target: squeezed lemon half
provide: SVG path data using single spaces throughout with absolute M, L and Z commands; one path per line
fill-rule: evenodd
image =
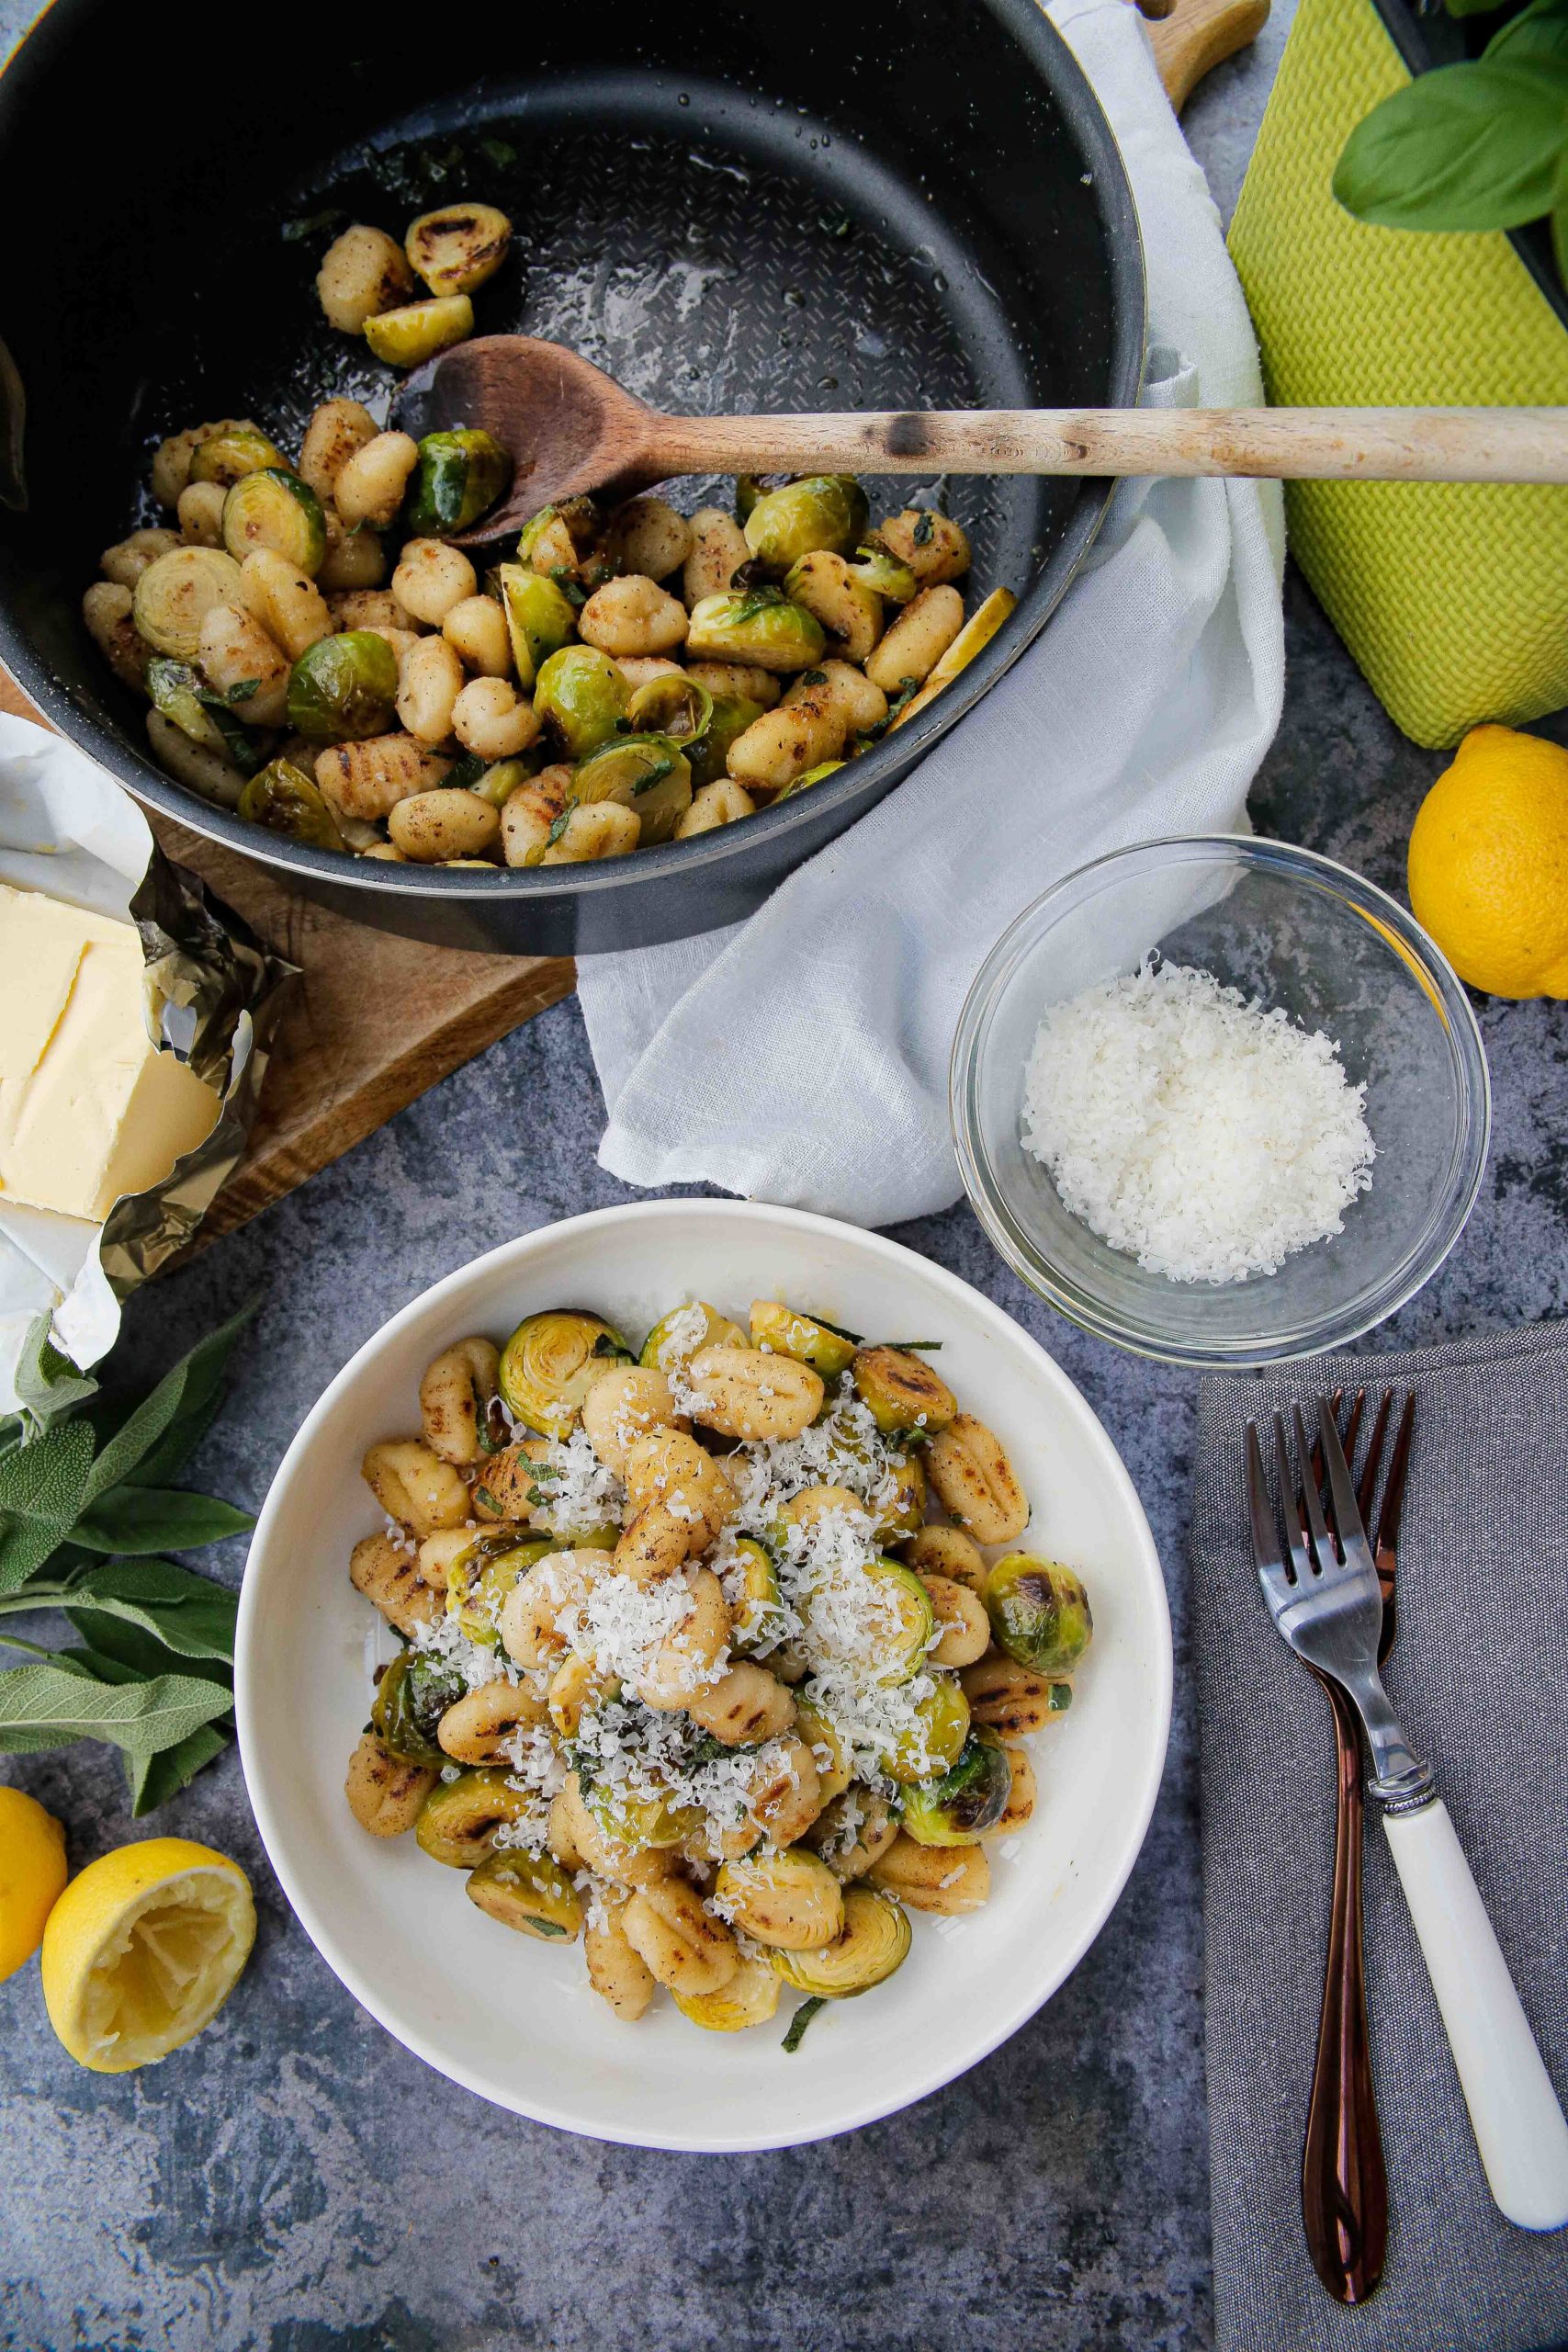
M 126 2073 L 165 2057 L 198 2034 L 222 2006 L 244 1968 L 255 1936 L 255 1913 L 248 1882 L 236 1864 L 209 1848 L 181 1838 L 153 1838 L 118 1849 L 85 1869 L 54 1905 L 44 1931 L 41 1968 L 46 2006 L 55 2031 L 71 2056 L 94 2072 Z
M 33 1798 L 13 1786 L 0 1786 L 0 1982 L 23 1966 L 40 1944 L 49 1914 L 67 1882 L 64 1831 L 62 1824 Z

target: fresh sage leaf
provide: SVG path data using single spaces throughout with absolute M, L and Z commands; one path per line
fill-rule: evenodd
M 233 1659 L 237 1597 L 225 1588 L 174 1563 L 155 1557 L 107 1563 L 90 1569 L 73 1588 L 70 1601 L 71 1620 L 80 1626 L 83 1618 L 92 1612 L 122 1619 L 140 1627 L 182 1656 Z
M 163 1485 L 178 1472 L 210 1423 L 221 1401 L 230 1358 L 255 1313 L 257 1302 L 253 1301 L 186 1354 L 146 1397 L 100 1439 L 100 1461 L 112 1451 L 117 1452 L 112 1476 L 95 1480 L 94 1495 L 127 1480 L 141 1485 Z
M 1568 138 L 1568 62 L 1528 55 L 1512 63 L 1505 56 L 1442 67 L 1421 74 L 1372 109 L 1349 136 L 1334 174 L 1333 195 L 1356 218 L 1380 226 L 1432 232 L 1488 232 L 1521 226 L 1551 209 L 1561 153 Z
M 63 1614 L 96 1658 L 107 1657 L 121 1670 L 146 1680 L 168 1673 L 188 1674 L 231 1690 L 231 1667 L 222 1658 L 178 1656 L 162 1640 L 129 1619 L 65 1604 Z
M 89 1550 L 110 1555 L 137 1555 L 197 1548 L 233 1534 L 248 1532 L 254 1524 L 254 1517 L 219 1499 L 186 1491 L 125 1485 L 102 1497 L 73 1525 L 73 1539 Z
M 162 1675 L 150 1680 L 109 1684 L 53 1663 L 22 1666 L 0 1674 L 0 1752 L 15 1753 L 85 1737 L 115 1745 L 133 1754 L 149 1754 L 172 1746 L 231 1709 L 231 1694 L 208 1680 L 182 1675 Z
M 223 1752 L 229 1744 L 227 1735 L 206 1724 L 174 1745 L 148 1756 L 125 1755 L 123 1759 L 130 1790 L 132 1817 L 141 1818 L 183 1790 L 203 1767 Z
M 784 2052 L 792 2054 L 797 2051 L 812 2020 L 826 2005 L 824 1996 L 811 1996 L 800 2004 L 781 2043 Z
M 51 1338 L 51 1317 L 40 1314 L 28 1329 L 15 1376 L 15 1385 L 28 1427 L 33 1432 L 46 1429 L 51 1420 L 96 1393 L 98 1384 L 53 1346 Z
M 92 1430 L 79 1419 L 51 1426 L 28 1442 L 14 1444 L 0 1453 L 0 1596 L 13 1593 L 48 1560 L 72 1531 L 90 1474 L 93 1451 Z

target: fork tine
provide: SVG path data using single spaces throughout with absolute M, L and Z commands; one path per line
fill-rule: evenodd
M 1295 1581 L 1304 1584 L 1314 1570 L 1299 1495 L 1294 1479 L 1283 1416 L 1278 1410 L 1272 1416 L 1278 1487 L 1280 1498 L 1280 1513 Z
M 1351 1543 L 1364 1544 L 1366 1539 L 1348 1468 L 1326 1397 L 1318 1399 L 1318 1416 L 1342 1554 Z
M 1385 1389 L 1381 1397 L 1358 1487 L 1358 1506 L 1363 1527 L 1370 1526 L 1382 1453 L 1393 1398 L 1393 1389 Z M 1353 1443 L 1348 1443 L 1345 1449 L 1348 1461 L 1354 1463 L 1355 1452 Z
M 1248 1422 L 1247 1429 L 1247 1460 L 1248 1494 L 1254 1558 L 1270 1608 L 1281 1607 L 1295 1580 L 1281 1554 L 1276 1517 L 1269 1492 L 1256 1422 Z
M 1416 1408 L 1415 1390 L 1407 1392 L 1395 1439 L 1377 1526 L 1375 1548 L 1381 1559 L 1386 1555 L 1391 1561 L 1398 1541 L 1406 1474 Z M 1392 1390 L 1385 1395 L 1383 1419 L 1392 1401 Z
M 1310 1452 L 1303 1419 L 1299 1407 L 1292 1407 L 1299 1458 L 1303 1467 L 1303 1490 L 1307 1518 L 1319 1568 L 1325 1571 L 1337 1559 L 1325 1516 L 1317 1484 L 1310 1474 Z M 1326 1460 L 1330 1431 L 1334 1449 L 1343 1465 L 1337 1433 L 1325 1399 L 1320 1406 L 1320 1425 Z

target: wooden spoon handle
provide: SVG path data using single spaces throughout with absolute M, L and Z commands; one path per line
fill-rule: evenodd
M 695 418 L 655 416 L 648 438 L 646 458 L 665 474 L 830 471 L 933 475 L 941 472 L 1099 476 L 1203 476 L 1568 483 L 1568 407 L 1179 410 L 1138 409 L 942 412 Z

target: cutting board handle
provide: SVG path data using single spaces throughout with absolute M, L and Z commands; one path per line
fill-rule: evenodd
M 1149 33 L 1160 79 L 1174 109 L 1179 114 L 1203 75 L 1255 40 L 1269 19 L 1270 0 L 1139 0 L 1145 17 L 1149 18 Z

